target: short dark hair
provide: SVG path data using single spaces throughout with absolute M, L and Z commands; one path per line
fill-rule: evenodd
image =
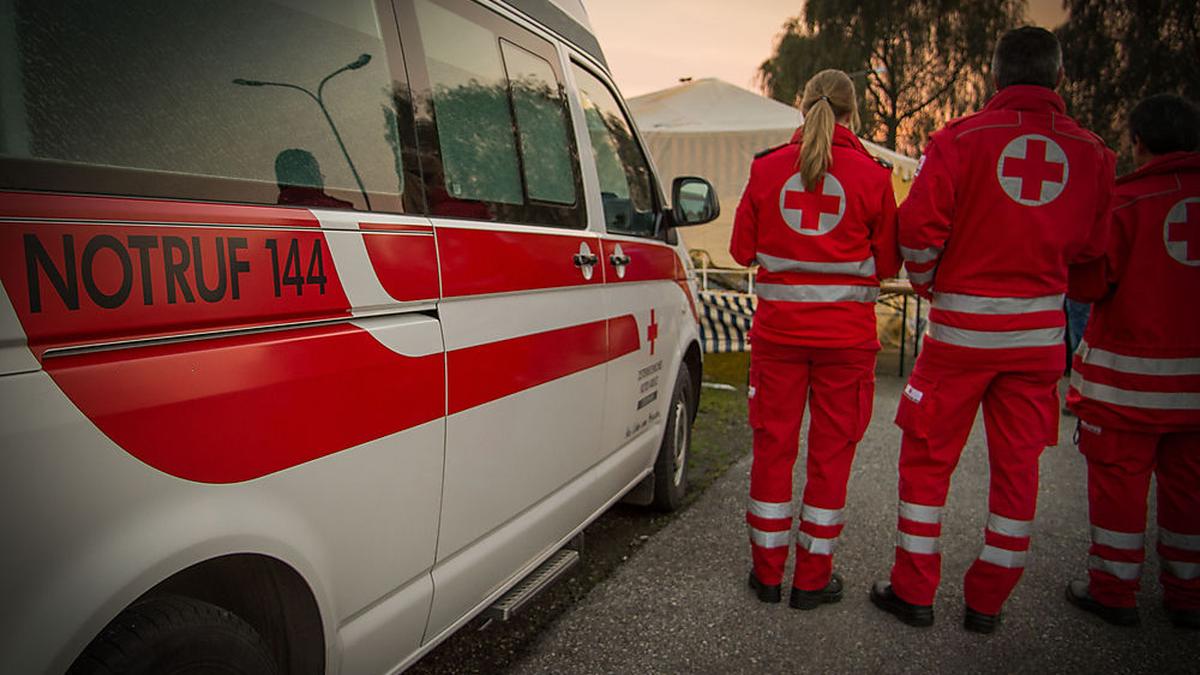
M 1129 116 L 1129 128 L 1132 139 L 1140 141 L 1149 152 L 1156 155 L 1179 151 L 1200 151 L 1200 107 L 1177 94 L 1161 93 L 1144 98 L 1134 107 Z
M 993 53 L 992 71 L 999 89 L 1014 85 L 1035 85 L 1053 89 L 1057 85 L 1059 72 L 1062 66 L 1062 54 L 1060 45 L 1054 33 L 1032 25 L 1010 30 L 1001 37 Z

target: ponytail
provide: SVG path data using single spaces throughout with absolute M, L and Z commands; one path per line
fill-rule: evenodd
M 832 162 L 832 138 L 837 118 L 850 115 L 852 128 L 858 125 L 857 102 L 853 83 L 843 71 L 829 68 L 814 75 L 806 84 L 801 103 L 801 109 L 805 115 L 801 150 L 797 163 L 806 191 L 812 191 L 828 171 Z

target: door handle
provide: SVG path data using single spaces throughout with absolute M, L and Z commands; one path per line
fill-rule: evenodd
M 599 261 L 599 256 L 595 254 L 588 254 L 578 253 L 573 256 L 573 262 L 575 266 L 581 268 L 588 265 L 596 265 Z
M 620 255 L 614 254 L 610 255 L 609 259 L 612 265 L 618 267 L 628 265 L 631 261 L 631 257 L 627 255 Z

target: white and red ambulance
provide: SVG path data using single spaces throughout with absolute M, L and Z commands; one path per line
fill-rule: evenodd
M 0 13 L 0 517 L 0 673 L 151 673 L 201 665 L 248 673 L 380 673 L 401 670 L 484 609 L 503 613 L 572 559 L 564 547 L 593 519 L 625 495 L 668 509 L 679 505 L 701 364 L 691 267 L 674 228 L 713 219 L 719 206 L 703 179 L 676 178 L 669 208 L 578 0 L 210 0 L 169 4 L 153 0 L 13 0 Z

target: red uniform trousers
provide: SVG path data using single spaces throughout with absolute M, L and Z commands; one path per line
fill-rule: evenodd
M 907 602 L 920 605 L 932 604 L 941 576 L 940 539 L 942 513 L 951 479 L 982 401 L 990 467 L 989 516 L 985 529 L 983 550 L 965 576 L 965 599 L 969 608 L 996 615 L 1023 573 L 1036 506 L 1040 454 L 1047 445 L 1057 444 L 1058 406 L 1057 382 L 1060 374 L 1057 370 L 1025 371 L 969 370 L 932 361 L 922 352 L 902 396 L 896 422 L 904 430 L 899 465 L 899 494 L 898 535 L 891 581 L 895 594 Z
M 754 573 L 766 585 L 780 585 L 787 559 L 793 513 L 792 502 L 793 468 L 798 455 L 801 423 L 807 399 L 811 410 L 806 475 L 793 586 L 803 590 L 818 590 L 828 585 L 832 572 L 832 552 L 843 528 L 847 483 L 856 447 L 870 419 L 873 402 L 875 350 L 813 348 L 783 345 L 758 338 L 753 341 L 750 372 L 750 424 L 753 429 L 753 458 L 747 521 L 749 526 Z
M 1088 461 L 1088 491 L 1092 542 L 1089 551 L 1089 593 L 1099 602 L 1108 606 L 1135 607 L 1144 556 L 1144 534 L 1147 512 L 1147 499 L 1152 471 L 1157 477 L 1157 494 L 1159 534 L 1157 548 L 1161 563 L 1160 580 L 1163 586 L 1165 604 L 1172 609 L 1200 609 L 1200 430 L 1169 433 L 1143 433 L 1111 428 L 1101 428 L 1081 420 L 1078 445 Z

